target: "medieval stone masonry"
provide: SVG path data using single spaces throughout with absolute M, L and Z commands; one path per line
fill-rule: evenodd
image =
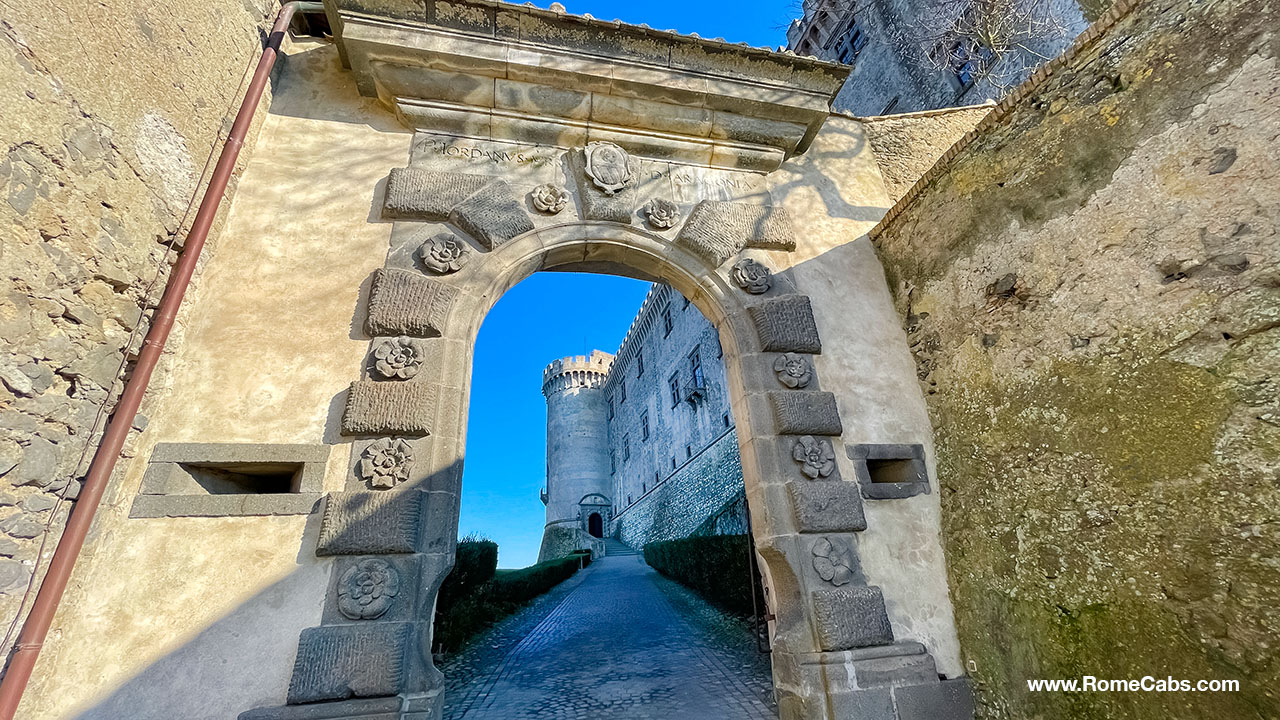
M 541 555 L 543 559 L 594 546 L 592 525 L 598 522 L 594 538 L 615 537 L 632 546 L 687 536 L 728 506 L 734 506 L 745 490 L 718 332 L 691 302 L 664 284 L 653 285 L 615 356 L 597 351 L 591 355 L 554 361 L 545 371 L 544 389 L 548 404 L 547 524 Z M 745 521 L 719 523 L 719 532 L 745 531 Z
M 51 623 L 14 717 L 33 720 L 438 720 L 448 686 L 431 651 L 436 594 L 455 561 L 474 342 L 485 315 L 508 289 L 536 271 L 615 273 L 654 284 L 620 348 L 552 361 L 544 375 L 549 443 L 543 556 L 750 527 L 763 587 L 773 698 L 780 720 L 1141 720 L 1279 717 L 1280 577 L 1276 528 L 1278 452 L 1280 78 L 1277 0 L 1042 2 L 1075 39 L 1018 86 L 989 93 L 964 62 L 894 102 L 895 61 L 854 25 L 906 23 L 902 3 L 858 3 L 870 16 L 809 2 L 788 54 L 495 0 L 335 0 L 301 6 L 178 320 L 113 475 L 80 489 L 86 459 L 131 367 L 226 118 L 271 8 L 178 2 L 156 8 L 122 0 L 78 8 L 12 3 L 0 19 L 0 272 L 0 607 L 18 627 L 71 505 L 91 524 Z M 1028 680 L 1084 677 L 1234 681 L 1229 692 L 1031 692 Z M 596 566 L 553 592 L 548 626 L 576 632 L 575 612 L 612 620 L 573 588 L 610 588 Z M 561 698 L 616 697 L 628 630 L 575 644 L 610 652 L 597 687 L 558 687 Z M 860 119 L 848 114 L 942 107 L 991 95 L 1000 103 Z M 939 58 L 986 62 L 979 46 L 950 44 Z M 515 719 L 574 704 L 490 707 Z M 727 664 L 695 681 L 742 685 Z M 645 713 L 644 698 L 627 696 L 610 713 Z M 688 642 L 693 633 L 655 633 L 653 646 Z M 535 658 L 545 632 L 509 658 Z

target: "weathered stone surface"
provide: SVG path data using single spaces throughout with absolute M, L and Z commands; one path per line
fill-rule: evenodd
M 893 693 L 898 720 L 972 720 L 976 711 L 971 680 L 965 678 L 923 684 L 905 685 L 894 688 Z
M 486 176 L 424 170 L 416 168 L 393 168 L 388 176 L 382 214 L 385 218 L 423 220 L 448 220 L 452 209 L 494 181 Z
M 437 337 L 442 334 L 449 311 L 459 291 L 454 287 L 409 271 L 393 269 L 379 269 L 374 272 L 370 293 L 366 331 L 373 336 L 396 336 L 403 335 L 422 338 Z
M 343 413 L 341 431 L 345 435 L 400 435 L 418 437 L 429 435 L 435 419 L 438 390 L 434 383 L 412 381 L 402 382 L 386 382 L 370 380 L 359 380 L 351 384 Z
M 766 300 L 760 304 L 748 307 L 748 312 L 756 328 L 763 350 L 780 352 L 821 353 L 821 345 L 809 298 L 802 295 L 787 295 Z
M 0 593 L 8 593 L 25 589 L 31 577 L 31 569 L 22 563 L 12 559 L 5 557 L 0 559 Z
M 842 427 L 834 394 L 829 392 L 815 391 L 773 391 L 768 393 L 779 434 L 809 435 L 841 435 Z
M 745 247 L 792 251 L 796 246 L 790 219 L 784 208 L 705 200 L 695 205 L 675 241 L 718 266 Z
M 416 490 L 396 490 L 392 491 L 359 491 L 332 493 L 327 497 L 316 552 L 318 556 L 406 553 L 414 552 L 416 548 L 424 494 Z
M 612 194 L 607 194 L 595 185 L 586 171 L 586 165 L 583 151 L 579 150 L 569 153 L 570 171 L 574 177 L 578 192 L 582 219 L 615 222 L 629 224 L 633 222 L 635 211 L 642 200 L 639 196 L 634 187 L 624 187 Z
M 238 720 L 401 720 L 400 709 L 403 700 L 399 696 L 384 698 L 353 699 L 342 701 L 256 709 L 244 712 L 238 716 Z
M 881 590 L 873 586 L 852 586 L 838 589 L 815 591 L 812 596 L 815 620 L 821 649 L 825 651 L 841 650 L 893 643 L 893 634 L 888 619 Z
M 858 444 L 846 447 L 846 455 L 855 462 L 856 479 L 861 487 L 863 496 L 869 499 L 888 499 L 903 498 L 931 492 L 924 455 L 923 445 L 917 444 Z
M 450 221 L 477 240 L 484 248 L 491 250 L 519 235 L 534 229 L 532 221 L 505 181 L 494 180 L 469 198 L 454 206 L 449 216 Z
M 401 691 L 405 675 L 412 625 L 408 623 L 372 623 L 370 624 L 327 626 L 303 630 L 288 693 L 288 703 L 294 704 L 361 697 L 378 697 L 394 695 Z
M 866 530 L 867 525 L 858 484 L 845 482 L 792 482 L 787 487 L 792 500 L 798 530 L 803 533 L 849 532 Z

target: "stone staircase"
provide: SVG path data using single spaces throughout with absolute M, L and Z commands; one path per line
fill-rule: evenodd
M 642 551 L 631 547 L 614 538 L 604 538 L 605 554 L 606 557 L 623 556 L 634 556 L 643 555 Z

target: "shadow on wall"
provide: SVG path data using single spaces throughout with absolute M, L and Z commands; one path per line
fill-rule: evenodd
M 316 557 L 324 500 L 320 501 L 307 518 L 296 559 L 297 569 L 264 588 L 174 649 L 160 657 L 91 706 L 68 713 L 65 717 L 81 720 L 174 720 L 228 720 L 249 709 L 283 705 L 299 641 L 298 630 L 321 625 L 321 618 L 333 615 L 336 579 L 332 575 L 333 564 L 343 558 Z M 402 582 L 399 600 L 415 604 L 408 612 L 391 609 L 384 618 L 393 622 L 427 617 L 431 612 L 421 606 L 431 587 Z M 445 485 L 460 474 L 460 462 L 447 469 L 394 492 L 421 492 Z M 134 628 L 149 625 L 152 618 L 140 609 L 129 617 Z M 424 647 L 430 647 L 430 622 L 417 626 Z M 195 526 L 210 519 L 132 520 L 128 522 L 188 522 Z M 327 577 L 325 594 L 316 598 L 317 573 Z M 341 547 L 351 530 L 336 535 L 331 544 Z M 406 664 L 417 665 L 422 658 L 406 658 Z M 451 494 L 456 509 L 457 496 L 454 490 Z M 378 622 L 340 620 L 344 623 Z M 188 582 L 199 582 L 199 578 L 184 578 Z M 251 523 L 255 518 L 234 519 Z M 64 675 L 63 683 L 75 682 Z M 116 632 L 130 632 L 127 626 Z
M 823 126 L 818 140 L 803 154 L 792 157 L 780 168 L 771 174 L 786 179 L 770 190 L 774 204 L 781 204 L 784 198 L 793 192 L 804 190 L 815 190 L 822 201 L 826 216 L 835 218 L 872 223 L 877 222 L 888 210 L 887 206 L 854 205 L 848 202 L 828 176 L 831 170 L 850 167 L 867 149 L 867 140 L 864 131 L 854 129 L 856 122 L 832 115 Z M 821 147 L 829 145 L 839 149 L 825 150 Z

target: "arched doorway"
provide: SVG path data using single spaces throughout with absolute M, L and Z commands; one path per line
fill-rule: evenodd
M 588 519 L 588 531 L 591 536 L 597 538 L 603 538 L 603 521 L 599 513 L 592 512 Z

